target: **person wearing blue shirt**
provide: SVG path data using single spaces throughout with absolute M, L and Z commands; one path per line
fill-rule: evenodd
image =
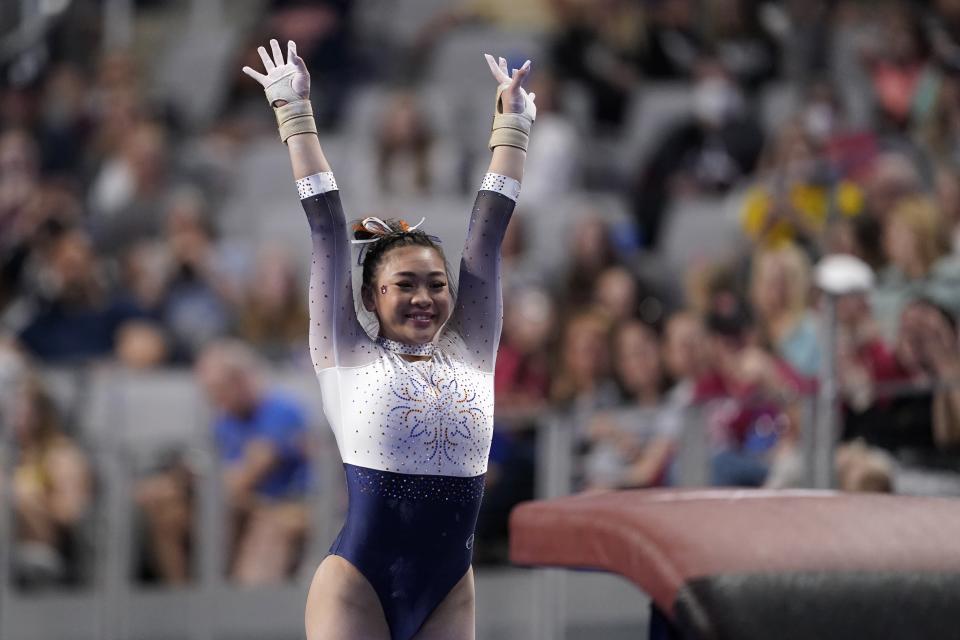
M 265 388 L 261 378 L 259 359 L 246 345 L 236 341 L 221 341 L 208 346 L 201 354 L 196 365 L 196 376 L 213 410 L 212 433 L 223 472 L 225 498 L 232 521 L 233 540 L 229 558 L 231 579 L 242 585 L 258 585 L 280 582 L 294 568 L 307 528 L 306 496 L 310 485 L 309 431 L 304 410 L 296 401 Z M 189 564 L 185 540 L 189 540 L 189 481 L 182 472 L 166 472 L 143 482 L 138 492 L 138 500 L 147 518 L 154 563 L 161 578 L 169 584 L 186 581 Z
M 305 494 L 309 477 L 309 467 L 304 448 L 307 433 L 305 417 L 300 407 L 288 398 L 272 392 L 266 392 L 247 415 L 221 414 L 214 420 L 214 435 L 221 461 L 231 474 L 249 459 L 250 450 L 266 446 L 272 449 L 267 455 L 273 455 L 277 460 L 253 488 L 254 494 L 266 500 L 299 499 Z

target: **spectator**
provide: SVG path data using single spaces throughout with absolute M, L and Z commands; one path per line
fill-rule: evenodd
M 697 261 L 690 265 L 685 273 L 684 296 L 688 310 L 701 318 L 705 318 L 715 311 L 726 313 L 740 304 L 742 287 L 740 276 L 731 264 L 723 262 Z
M 712 31 L 711 35 L 712 47 L 721 63 L 728 69 L 738 85 L 750 91 L 754 92 L 778 74 L 780 55 L 776 41 L 766 29 L 761 21 L 761 13 L 753 0 L 712 0 L 706 4 L 710 12 Z
M 315 75 L 315 88 L 311 97 L 316 106 L 319 125 L 326 130 L 339 124 L 351 88 L 358 74 L 353 73 L 356 65 L 353 41 L 353 16 L 356 5 L 349 0 L 270 0 L 266 31 L 281 42 L 292 40 L 298 43 L 298 51 Z M 258 35 L 255 42 L 266 41 Z M 244 47 L 245 50 L 253 51 L 255 47 Z
M 560 77 L 579 83 L 587 90 L 591 101 L 591 112 L 593 124 L 599 131 L 615 133 L 623 124 L 630 95 L 638 81 L 637 64 L 640 53 L 639 45 L 642 41 L 642 15 L 637 4 L 620 0 L 608 0 L 599 3 L 581 2 L 559 2 L 561 28 L 551 47 L 552 67 L 556 68 Z
M 577 218 L 570 232 L 570 259 L 563 288 L 558 294 L 563 306 L 582 307 L 589 304 L 592 300 L 599 276 L 606 268 L 620 263 L 614 251 L 609 224 L 597 213 L 591 212 Z
M 76 226 L 82 222 L 82 209 L 76 193 L 68 181 L 43 179 L 40 173 L 40 157 L 35 139 L 25 130 L 12 129 L 0 134 L 0 313 L 7 306 L 26 296 L 30 278 L 31 263 L 35 257 L 34 253 L 46 240 L 49 234 L 66 226 Z
M 844 473 L 851 476 L 844 488 L 863 491 L 862 483 L 857 481 L 864 467 L 877 467 L 879 459 L 896 459 L 896 464 L 886 466 L 888 484 L 909 492 L 910 484 L 897 477 L 907 471 L 940 470 L 959 471 L 960 467 L 958 448 L 960 440 L 960 394 L 953 384 L 945 388 L 933 388 L 932 383 L 938 381 L 954 383 L 960 378 L 960 350 L 954 316 L 938 305 L 935 298 L 926 295 L 913 300 L 904 308 L 894 351 L 894 379 L 902 383 L 892 397 L 882 397 L 869 409 L 858 414 L 848 414 L 844 425 L 844 439 L 853 442 L 853 448 L 841 447 L 837 453 L 837 464 Z
M 87 103 L 88 96 L 83 75 L 76 66 L 67 62 L 52 69 L 43 89 L 42 103 L 38 134 L 38 140 L 41 148 L 45 172 L 70 178 L 82 169 L 82 164 L 92 130 L 92 125 Z
M 866 210 L 874 218 L 882 222 L 893 208 L 904 198 L 923 194 L 924 188 L 923 181 L 915 162 L 911 157 L 901 152 L 886 151 L 875 158 L 865 184 Z
M 8 244 L 7 237 L 17 234 L 18 226 L 23 224 L 21 219 L 23 209 L 27 207 L 32 198 L 38 197 L 40 160 L 38 147 L 34 139 L 26 130 L 10 129 L 0 134 L 0 227 L 4 232 L 4 245 Z
M 65 433 L 54 400 L 37 377 L 28 377 L 17 394 L 11 418 L 16 455 L 13 470 L 12 502 L 15 519 L 14 576 L 25 588 L 74 582 L 79 580 L 77 555 L 81 525 L 92 501 L 93 486 L 90 468 L 85 455 L 78 445 Z
M 133 369 L 150 369 L 158 367 L 169 361 L 169 349 L 166 337 L 162 330 L 154 321 L 132 320 L 124 324 L 118 331 L 116 338 L 116 356 L 119 363 L 126 367 Z
M 649 4 L 649 18 L 644 39 L 646 45 L 643 52 L 641 65 L 644 75 L 649 78 L 661 80 L 681 80 L 691 78 L 694 74 L 697 63 L 706 50 L 706 44 L 697 26 L 697 11 L 693 0 L 656 0 Z
M 238 336 L 274 362 L 283 363 L 295 362 L 307 353 L 306 339 L 309 322 L 304 295 L 299 286 L 299 275 L 288 253 L 278 246 L 261 249 L 249 286 L 243 293 L 243 297 L 238 313 Z
M 933 162 L 957 168 L 960 164 L 960 76 L 960 68 L 950 72 L 939 75 L 932 81 L 935 86 L 932 90 L 934 94 L 929 105 L 922 105 L 917 110 L 917 121 L 913 128 L 913 139 L 925 152 Z
M 222 255 L 215 240 L 213 229 L 203 203 L 194 196 L 173 199 L 166 215 L 165 238 L 171 261 L 168 266 L 165 285 L 159 307 L 156 311 L 171 335 L 172 345 L 176 359 L 190 361 L 207 342 L 226 335 L 234 327 L 234 307 L 238 297 L 234 284 L 227 278 Z
M 39 152 L 34 140 L 25 130 L 11 129 L 0 134 L 0 312 L 21 295 L 23 273 L 31 251 L 31 244 L 38 222 L 29 212 L 40 198 L 42 191 L 39 176 Z
M 955 170 L 945 166 L 939 166 L 936 172 L 935 183 L 937 205 L 942 213 L 944 228 L 950 252 L 953 257 L 960 257 L 960 180 Z
M 883 226 L 883 247 L 888 266 L 879 272 L 877 285 L 871 303 L 883 333 L 889 339 L 896 335 L 898 321 L 906 300 L 917 295 L 925 287 L 935 286 L 947 289 L 948 300 L 944 303 L 952 310 L 960 310 L 960 264 L 948 257 L 948 241 L 940 211 L 932 200 L 924 197 L 912 197 L 901 200 L 888 215 Z
M 37 281 L 43 288 L 38 293 L 33 310 L 19 334 L 20 339 L 30 352 L 45 362 L 60 363 L 110 357 L 114 351 L 117 332 L 124 323 L 143 316 L 143 312 L 132 301 L 112 292 L 104 272 L 104 266 L 96 260 L 89 237 L 77 227 L 54 233 L 45 252 L 37 274 Z
M 639 304 L 639 284 L 636 277 L 624 266 L 612 266 L 599 273 L 594 290 L 594 303 L 597 308 L 608 315 L 613 322 L 618 323 L 636 317 Z
M 763 339 L 770 345 L 772 352 L 781 358 L 802 376 L 813 377 L 818 375 L 820 368 L 819 338 L 816 320 L 808 308 L 810 292 L 810 264 L 805 254 L 797 246 L 785 245 L 777 249 L 760 250 L 753 259 L 750 289 L 751 303 L 757 314 L 757 323 Z
M 575 425 L 585 425 L 585 417 L 597 410 L 614 406 L 619 398 L 616 387 L 610 376 L 610 362 L 609 343 L 610 323 L 605 315 L 596 311 L 583 311 L 569 319 L 562 331 L 559 349 L 559 362 L 551 386 L 551 401 L 567 410 Z
M 571 118 L 565 117 L 560 82 L 548 69 L 536 72 L 531 79 L 529 91 L 536 96 L 537 111 L 538 143 L 529 148 L 524 173 L 524 201 L 532 203 L 554 202 L 579 188 L 581 175 L 577 150 L 581 142 Z
M 776 248 L 788 243 L 798 243 L 813 257 L 817 257 L 823 252 L 830 227 L 841 221 L 857 215 L 864 209 L 864 199 L 861 190 L 851 181 L 839 179 L 834 168 L 800 121 L 796 119 L 786 123 L 768 149 L 758 182 L 746 195 L 741 215 L 744 233 L 758 245 Z
M 727 71 L 714 59 L 704 58 L 697 64 L 696 84 L 693 91 L 694 116 L 666 131 L 646 165 L 637 171 L 631 190 L 633 212 L 639 227 L 643 245 L 651 249 L 656 247 L 665 213 L 673 198 L 681 196 L 714 195 L 724 193 L 752 172 L 758 159 L 763 144 L 763 133 L 747 110 L 744 98 Z
M 556 306 L 545 292 L 533 288 L 514 292 L 504 309 L 504 324 L 495 372 L 496 417 L 510 420 L 513 416 L 526 417 L 536 416 L 544 410 L 549 397 L 551 373 L 550 350 L 554 338 Z
M 503 289 L 507 293 L 505 297 L 509 296 L 513 291 L 522 291 L 528 289 L 542 289 L 546 284 L 545 267 L 537 260 L 538 256 L 534 254 L 532 239 L 530 232 L 532 219 L 535 214 L 529 216 L 520 214 L 512 217 L 507 227 L 501 247 L 501 278 Z
M 533 498 L 535 470 L 536 430 L 548 410 L 551 375 L 551 350 L 554 340 L 555 306 L 547 294 L 539 289 L 529 288 L 512 292 L 504 307 L 504 324 L 494 373 L 495 407 L 495 424 L 485 484 L 485 494 L 476 529 L 478 542 L 474 562 L 507 562 L 506 548 L 510 510 L 520 501 Z
M 870 75 L 880 118 L 879 127 L 901 132 L 908 126 L 922 92 L 922 86 L 929 78 L 930 45 L 922 25 L 919 12 L 911 10 L 910 5 L 905 2 L 896 2 L 881 8 L 878 33 L 869 46 L 862 52 Z
M 140 122 L 124 132 L 123 141 L 117 151 L 107 158 L 91 186 L 89 203 L 93 233 L 98 249 L 110 255 L 118 255 L 138 240 L 158 235 L 162 224 L 162 208 L 169 182 L 169 144 L 166 130 L 158 123 Z
M 678 412 L 685 412 L 692 402 L 696 383 L 707 371 L 708 362 L 704 355 L 706 343 L 703 324 L 698 316 L 688 311 L 680 311 L 668 317 L 666 321 L 662 346 L 662 358 L 665 370 L 672 384 L 667 396 L 668 403 Z
M 593 489 L 654 486 L 664 483 L 670 461 L 678 436 L 676 414 L 668 410 L 665 403 L 666 379 L 661 360 L 659 339 L 652 328 L 636 320 L 627 320 L 617 327 L 613 339 L 614 369 L 626 402 L 625 406 L 616 410 L 599 413 L 592 418 L 587 432 L 591 447 L 584 461 L 586 487 Z
M 376 140 L 377 174 L 381 193 L 388 194 L 398 192 L 403 194 L 416 193 L 423 195 L 429 194 L 433 183 L 430 164 L 433 139 L 433 134 L 422 107 L 417 103 L 417 97 L 412 91 L 396 91 L 386 102 Z
M 829 15 L 832 4 L 829 0 L 789 0 L 775 5 L 766 4 L 756 9 L 762 15 L 761 19 L 780 44 L 783 71 L 783 75 L 793 81 L 803 83 L 828 71 L 828 58 L 831 53 L 830 41 L 834 28 Z
M 855 292 L 839 296 L 836 302 L 837 333 L 836 338 L 836 366 L 845 415 L 858 415 L 871 408 L 877 400 L 877 387 L 897 379 L 900 375 L 892 352 L 880 335 L 879 328 L 873 318 L 870 306 L 869 295 L 865 292 Z
M 784 471 L 789 470 L 794 456 L 797 428 L 797 410 L 794 403 L 804 386 L 787 365 L 756 345 L 751 318 L 745 307 L 739 303 L 724 310 L 718 310 L 707 317 L 710 371 L 698 381 L 694 395 L 694 403 L 702 406 L 711 442 L 711 466 L 712 484 L 723 486 L 761 486 L 773 478 L 783 483 Z
M 895 465 L 890 455 L 881 450 L 866 446 L 862 440 L 857 440 L 851 443 L 838 446 L 835 455 L 835 465 L 837 473 L 837 483 L 841 490 L 857 492 L 890 493 L 894 492 L 894 481 Z
M 683 447 L 683 438 L 688 429 L 695 429 L 697 425 L 693 407 L 698 381 L 708 373 L 710 364 L 705 354 L 707 343 L 702 320 L 698 315 L 689 311 L 679 311 L 669 316 L 665 323 L 664 337 L 662 343 L 662 361 L 671 385 L 665 396 L 664 411 L 668 423 L 673 422 L 672 430 L 675 434 L 677 452 Z M 671 468 L 667 479 L 670 483 L 682 480 L 683 469 Z
M 307 532 L 307 508 L 305 500 L 310 481 L 308 444 L 309 434 L 302 409 L 292 401 L 264 388 L 257 359 L 247 347 L 235 342 L 218 342 L 205 349 L 196 366 L 197 378 L 217 413 L 212 426 L 214 439 L 224 470 L 222 478 L 233 532 L 229 555 L 229 575 L 240 585 L 257 585 L 277 583 L 295 569 L 302 544 Z M 189 503 L 189 475 L 181 466 L 141 481 L 136 498 L 145 514 L 149 531 L 149 544 L 157 574 L 164 582 L 175 584 L 188 580 L 188 551 L 191 523 Z

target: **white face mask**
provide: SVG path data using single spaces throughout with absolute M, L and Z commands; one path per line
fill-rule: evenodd
M 694 88 L 693 97 L 693 104 L 694 112 L 700 120 L 708 124 L 716 126 L 722 124 L 731 116 L 739 112 L 742 106 L 742 99 L 738 90 L 728 81 L 722 78 L 709 78 L 699 82 Z
M 836 123 L 836 119 L 833 108 L 827 104 L 823 103 L 814 103 L 807 108 L 803 116 L 805 130 L 812 138 L 823 141 L 833 133 Z

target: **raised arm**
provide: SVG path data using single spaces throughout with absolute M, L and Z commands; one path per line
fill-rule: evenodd
M 492 159 L 474 204 L 460 267 L 457 301 L 450 326 L 464 342 L 467 355 L 474 365 L 488 372 L 493 372 L 502 324 L 502 295 L 500 281 L 500 247 L 519 194 L 526 154 L 526 145 L 530 128 L 536 114 L 533 94 L 527 94 L 520 85 L 531 69 L 529 61 L 508 76 L 506 62 L 502 57 L 499 64 L 487 55 L 487 61 L 498 83 L 494 130 L 491 137 Z
M 246 66 L 243 71 L 263 85 L 268 101 L 275 111 L 282 141 L 287 144 L 297 189 L 311 230 L 312 252 L 309 298 L 310 324 L 309 336 L 311 357 L 316 370 L 337 366 L 353 366 L 362 364 L 372 356 L 371 342 L 357 320 L 352 288 L 350 248 L 339 192 L 330 167 L 320 145 L 309 99 L 310 77 L 303 60 L 297 55 L 295 43 L 289 42 L 285 62 L 277 40 L 270 40 L 272 55 L 262 46 L 258 49 L 266 71 L 266 76 Z

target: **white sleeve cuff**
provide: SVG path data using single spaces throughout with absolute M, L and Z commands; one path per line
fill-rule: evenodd
M 481 184 L 480 190 L 484 190 L 493 191 L 505 196 L 516 203 L 518 199 L 520 191 L 520 182 L 512 178 L 494 173 L 486 173 Z
M 296 184 L 300 200 L 308 198 L 338 189 L 334 176 L 332 172 L 324 172 L 315 174 L 296 180 Z

